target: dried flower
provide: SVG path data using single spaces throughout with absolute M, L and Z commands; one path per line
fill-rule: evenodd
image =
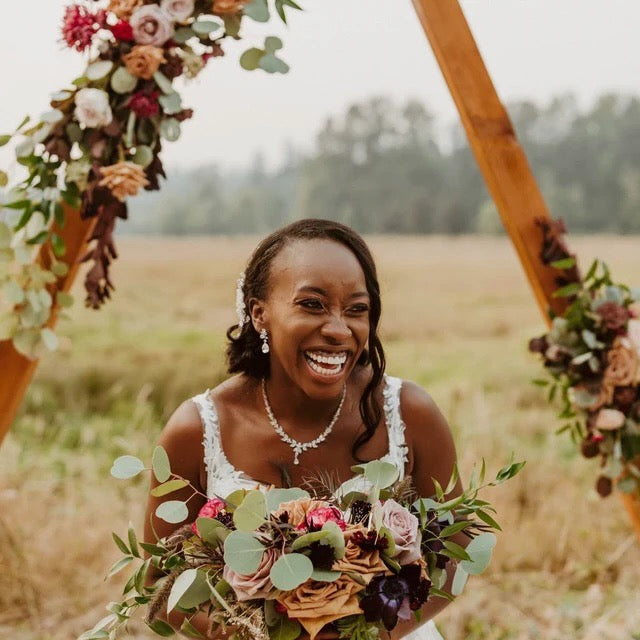
M 124 42 L 132 42 L 134 39 L 133 29 L 131 25 L 127 20 L 121 20 L 111 27 L 111 31 L 116 40 Z
M 159 93 L 158 91 L 154 91 L 148 94 L 142 91 L 138 91 L 132 95 L 126 105 L 140 118 L 148 118 L 158 114 L 159 112 L 159 106 L 158 99 Z
M 69 47 L 74 48 L 81 53 L 92 44 L 93 38 L 96 32 L 105 26 L 106 22 L 106 12 L 103 10 L 99 10 L 94 14 L 85 7 L 77 5 L 66 6 L 63 18 L 62 31 L 63 38 Z
M 122 161 L 110 166 L 102 167 L 101 172 L 103 177 L 98 184 L 109 189 L 118 200 L 123 201 L 128 196 L 133 196 L 137 194 L 140 188 L 148 185 L 148 181 L 145 176 L 144 169 L 139 165 L 132 162 Z
M 159 47 L 165 44 L 173 35 L 174 31 L 173 26 L 167 14 L 156 4 L 141 6 L 133 12 L 130 20 L 136 42 L 143 45 L 150 45 Z
M 614 331 L 618 331 L 625 328 L 629 317 L 629 313 L 625 307 L 613 301 L 607 301 L 597 307 L 596 312 L 601 318 L 603 325 L 608 329 Z
M 128 71 L 133 75 L 147 80 L 152 78 L 154 73 L 159 69 L 161 63 L 165 62 L 164 55 L 162 49 L 151 45 L 135 45 L 130 53 L 123 56 L 123 60 Z
M 128 20 L 131 16 L 134 10 L 142 6 L 145 0 L 110 0 L 107 10 L 113 12 L 120 20 Z
M 103 127 L 109 125 L 113 119 L 112 111 L 109 102 L 109 96 L 105 91 L 94 88 L 83 88 L 76 93 L 74 101 L 76 106 L 75 115 L 79 123 L 87 127 L 92 128 Z
M 221 16 L 232 16 L 238 14 L 243 8 L 246 3 L 247 5 L 247 0 L 213 0 L 212 11 L 213 14 Z
M 190 17 L 194 9 L 194 0 L 162 0 L 160 6 L 167 14 L 172 19 L 178 22 L 184 22 Z

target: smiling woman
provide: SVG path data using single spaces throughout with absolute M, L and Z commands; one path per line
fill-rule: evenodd
M 176 499 L 188 499 L 189 521 L 194 521 L 206 501 L 242 489 L 299 486 L 312 474 L 330 474 L 343 495 L 354 489 L 353 464 L 378 459 L 395 464 L 403 477 L 411 477 L 418 496 L 436 495 L 436 483 L 446 487 L 454 468 L 456 453 L 449 427 L 430 397 L 416 385 L 385 374 L 384 351 L 377 332 L 381 313 L 380 292 L 373 257 L 361 237 L 344 225 L 324 220 L 301 220 L 275 232 L 259 244 L 237 286 L 238 323 L 228 330 L 228 368 L 232 378 L 182 404 L 170 419 L 159 440 L 169 455 L 172 470 L 201 490 L 201 496 L 176 493 Z M 420 628 L 408 611 L 398 613 L 404 620 L 393 630 L 393 637 L 435 640 L 441 638 L 432 621 Z M 151 497 L 148 505 L 146 539 L 170 534 L 175 526 L 156 517 L 155 512 L 162 499 Z M 422 621 L 428 621 L 448 602 L 434 595 L 422 609 Z M 339 638 L 338 630 L 328 624 L 317 638 Z M 167 621 L 179 628 L 183 615 L 172 611 Z M 207 633 L 207 620 L 196 617 L 190 621 Z M 444 589 L 450 592 L 454 571 L 450 569 Z M 454 498 L 463 492 L 458 480 L 450 496 Z M 464 547 L 469 539 L 462 535 L 455 540 Z

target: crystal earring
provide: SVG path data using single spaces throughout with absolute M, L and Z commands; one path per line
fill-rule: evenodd
M 267 331 L 264 327 L 260 332 L 259 336 L 262 341 L 262 345 L 261 350 L 263 354 L 268 354 L 270 350 L 269 344 L 268 341 L 268 335 Z

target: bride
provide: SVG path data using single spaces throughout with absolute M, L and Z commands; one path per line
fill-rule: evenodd
M 297 485 L 316 470 L 334 473 L 348 491 L 353 481 L 351 467 L 359 461 L 383 458 L 395 463 L 411 477 L 420 496 L 435 495 L 433 477 L 444 487 L 451 475 L 457 454 L 448 425 L 429 395 L 417 385 L 385 374 L 385 357 L 377 331 L 382 309 L 374 259 L 361 237 L 348 227 L 331 221 L 309 219 L 296 222 L 271 234 L 259 244 L 237 286 L 238 323 L 228 331 L 228 369 L 234 375 L 221 384 L 183 403 L 171 417 L 158 440 L 170 457 L 172 470 L 203 491 L 188 502 L 190 519 L 194 521 L 205 500 L 203 496 L 226 495 L 238 488 Z M 445 599 L 433 596 L 422 609 L 422 627 L 414 619 L 398 624 L 391 637 L 415 640 L 442 640 L 431 618 L 448 604 Z M 166 536 L 175 527 L 155 517 L 155 510 L 161 499 L 150 497 L 147 508 L 145 540 Z M 208 627 L 204 612 L 190 620 L 205 635 Z M 178 629 L 184 615 L 173 611 L 167 621 Z M 455 566 L 448 566 L 445 590 L 450 591 Z M 337 633 L 328 626 L 317 638 L 338 638 Z M 467 538 L 459 533 L 455 541 L 465 546 Z M 451 497 L 463 492 L 459 482 Z

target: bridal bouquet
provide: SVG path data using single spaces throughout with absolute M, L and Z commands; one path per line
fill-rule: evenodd
M 530 341 L 529 350 L 540 355 L 549 377 L 533 382 L 547 388 L 549 402 L 559 398 L 562 404 L 559 416 L 565 423 L 557 432 L 568 431 L 586 458 L 599 457 L 601 463 L 596 488 L 601 497 L 609 496 L 614 486 L 625 493 L 640 492 L 640 469 L 636 460 L 640 454 L 640 289 L 612 282 L 608 266 L 596 260 L 584 278 L 569 283 L 556 292 L 557 296 L 569 297 L 571 303 L 564 314 L 554 318 L 549 332 Z M 575 259 L 570 257 L 550 265 L 560 269 L 575 268 Z
M 525 462 L 513 462 L 499 471 L 494 481 L 484 484 L 485 466 L 483 461 L 479 478 L 475 468 L 468 488 L 462 495 L 446 500 L 458 480 L 457 467 L 446 489 L 435 483 L 436 495 L 426 499 L 416 496 L 410 477 L 398 482 L 398 469 L 390 463 L 378 460 L 354 467 L 360 490 L 344 493 L 326 476 L 309 479 L 302 488 L 237 491 L 225 497 L 213 497 L 203 506 L 195 522 L 183 524 L 170 535 L 152 543 L 140 542 L 130 526 L 127 542 L 113 533 L 115 542 L 124 555 L 110 570 L 109 576 L 137 561 L 138 565 L 123 589 L 124 601 L 109 604 L 109 614 L 81 636 L 81 640 L 115 638 L 118 628 L 126 624 L 138 607 L 146 607 L 145 623 L 159 635 L 168 636 L 175 631 L 157 615 L 165 608 L 189 614 L 207 611 L 211 630 L 225 630 L 237 640 L 293 640 L 306 631 L 312 640 L 325 625 L 332 623 L 343 638 L 370 640 L 414 615 L 419 620 L 421 606 L 434 595 L 451 599 L 460 593 L 469 574 L 479 574 L 487 567 L 496 538 L 489 530 L 501 528 L 491 516 L 492 506 L 476 496 L 483 486 L 495 486 L 516 475 Z M 151 493 L 161 497 L 189 484 L 171 472 L 167 455 L 160 446 L 155 450 L 151 469 L 160 483 Z M 177 525 L 188 517 L 185 501 L 167 500 L 158 507 L 156 516 Z M 116 459 L 111 474 L 120 478 L 129 478 L 145 470 L 143 462 L 131 455 Z M 450 558 L 458 561 L 451 595 L 442 589 L 447 579 L 445 566 Z M 144 584 L 151 564 L 165 574 L 152 585 Z M 202 637 L 186 616 L 180 631 L 192 637 Z M 449 538 L 462 531 L 472 540 L 464 549 Z M 149 557 L 142 559 L 140 549 Z

